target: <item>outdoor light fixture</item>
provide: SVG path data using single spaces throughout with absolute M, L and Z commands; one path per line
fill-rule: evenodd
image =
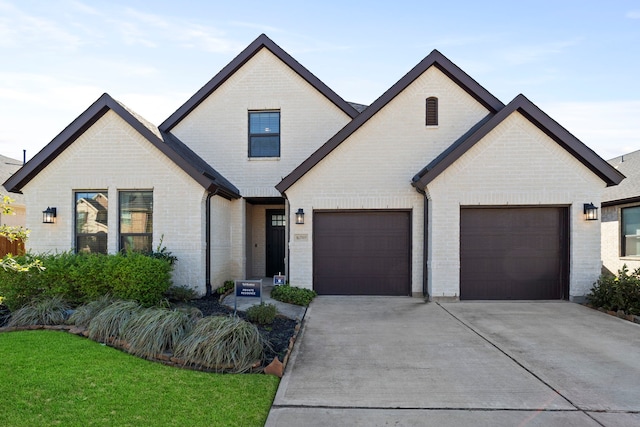
M 43 211 L 43 223 L 47 224 L 51 224 L 54 223 L 54 219 L 57 215 L 57 211 L 56 207 L 50 208 L 52 207 L 47 207 L 47 209 Z
M 583 210 L 585 218 L 585 220 L 590 221 L 597 220 L 598 218 L 598 208 L 591 203 L 585 203 L 583 206 Z
M 296 224 L 304 224 L 304 212 L 302 208 L 299 208 L 296 213 Z

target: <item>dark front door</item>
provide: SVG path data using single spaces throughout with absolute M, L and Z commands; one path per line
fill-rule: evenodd
M 285 273 L 285 232 L 286 218 L 284 210 L 266 210 L 266 276 L 270 277 L 274 275 Z

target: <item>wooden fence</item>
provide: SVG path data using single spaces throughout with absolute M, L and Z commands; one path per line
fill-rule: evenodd
M 13 242 L 9 241 L 6 237 L 0 235 L 0 258 L 4 257 L 5 255 L 10 253 L 14 255 L 24 254 L 25 250 L 24 242 L 19 239 L 13 241 Z

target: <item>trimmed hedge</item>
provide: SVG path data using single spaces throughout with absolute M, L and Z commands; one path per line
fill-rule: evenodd
M 44 270 L 33 269 L 27 272 L 18 272 L 0 269 L 0 296 L 4 297 L 4 302 L 12 311 L 27 304 L 36 298 L 58 296 L 73 305 L 81 304 L 109 294 L 116 298 L 134 300 L 145 306 L 151 306 L 160 302 L 171 283 L 171 263 L 167 260 L 133 252 L 113 255 L 93 254 L 77 254 L 66 252 L 54 254 L 28 255 L 17 258 L 19 262 L 27 262 L 31 257 L 41 260 Z

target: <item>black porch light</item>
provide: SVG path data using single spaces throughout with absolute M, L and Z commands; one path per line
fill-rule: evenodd
M 299 208 L 296 213 L 296 224 L 304 224 L 304 212 L 302 208 Z
M 593 221 L 598 219 L 598 208 L 592 203 L 585 203 L 583 206 L 583 210 L 585 218 L 585 220 L 589 221 Z
M 43 211 L 43 223 L 47 224 L 51 224 L 54 223 L 54 219 L 57 215 L 57 211 L 56 207 L 47 207 L 47 209 Z

